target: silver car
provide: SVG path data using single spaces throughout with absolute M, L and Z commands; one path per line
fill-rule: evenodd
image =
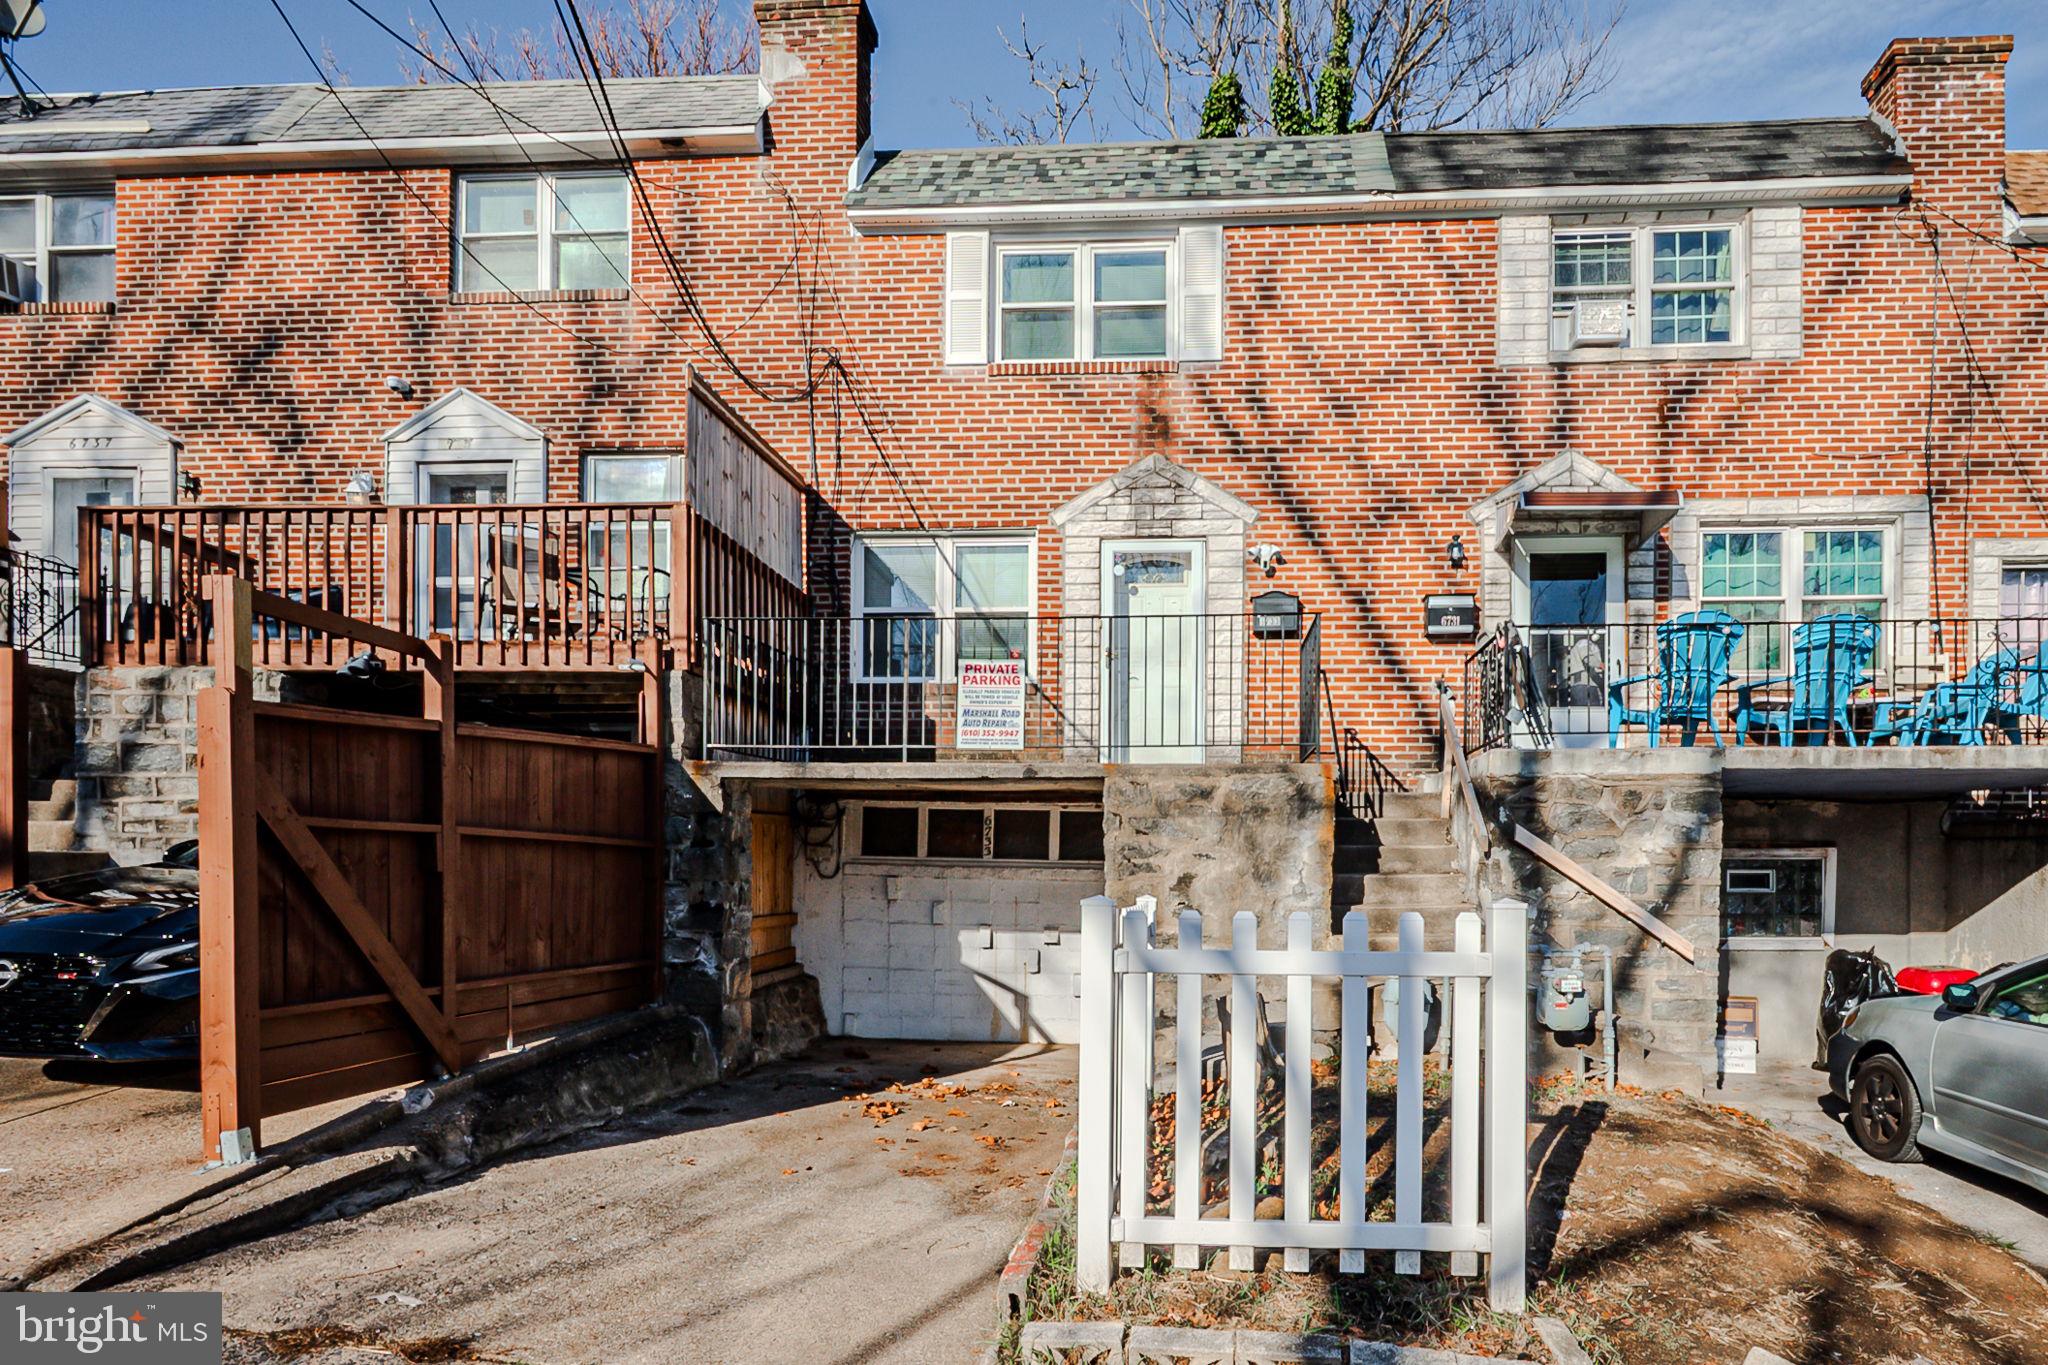
M 1854 1008 L 1828 1046 L 1830 1087 L 1849 1106 L 1848 1127 L 1858 1146 L 1883 1161 L 1918 1161 L 1923 1147 L 2048 1191 L 2048 955 L 1980 975 L 1970 982 L 1949 986 L 1939 997 L 1915 995 L 1874 999 Z

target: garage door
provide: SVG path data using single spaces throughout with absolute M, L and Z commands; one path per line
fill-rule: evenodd
M 835 868 L 827 859 L 805 858 L 797 872 L 796 957 L 818 979 L 827 1028 L 843 1036 L 961 1041 L 1077 1041 L 1080 900 L 1103 891 L 1100 807 L 1068 804 L 995 805 L 966 802 L 868 803 L 845 811 Z

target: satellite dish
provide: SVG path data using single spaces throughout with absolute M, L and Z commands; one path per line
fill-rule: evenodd
M 13 40 L 35 36 L 43 32 L 46 26 L 46 17 L 42 0 L 0 0 L 0 39 Z

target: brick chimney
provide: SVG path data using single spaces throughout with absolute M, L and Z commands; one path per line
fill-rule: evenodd
M 1874 114 L 1893 130 L 1903 145 L 1915 176 L 1914 197 L 1932 202 L 1962 220 L 1982 227 L 1999 221 L 1999 185 L 2005 171 L 2005 65 L 2013 49 L 2012 36 L 1894 39 L 1862 81 L 1862 92 Z
M 871 130 L 872 55 L 879 37 L 865 0 L 753 0 L 760 35 L 760 75 L 774 99 L 769 122 L 778 148 L 839 157 L 844 165 L 868 141 Z

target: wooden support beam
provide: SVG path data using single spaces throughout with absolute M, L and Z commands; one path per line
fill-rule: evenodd
M 255 772 L 254 720 L 250 697 L 251 621 L 247 582 L 217 575 L 205 583 L 216 632 L 215 684 L 199 693 L 197 711 L 200 890 L 200 1064 L 203 1160 L 222 1159 L 222 1136 L 247 1129 L 252 1151 L 261 1135 L 260 955 L 255 817 L 248 786 Z
M 27 653 L 16 646 L 0 647 L 0 785 L 0 849 L 0 891 L 21 886 L 28 880 L 28 785 L 32 768 L 28 748 L 29 682 Z
M 1674 930 L 1592 872 L 1520 824 L 1512 828 L 1515 843 L 1664 944 L 1688 962 L 1695 962 L 1695 950 L 1689 939 Z
M 252 765 L 252 788 L 257 814 L 314 888 L 440 1061 L 451 1072 L 460 1067 L 460 1045 L 448 1022 L 360 901 L 343 873 L 291 805 L 268 772 Z
M 462 921 L 462 884 L 460 876 L 460 781 L 456 707 L 456 682 L 453 641 L 437 637 L 423 689 L 424 717 L 438 722 L 438 785 L 440 825 L 436 848 L 439 899 L 442 1014 L 452 1033 L 454 1028 L 459 960 L 459 927 Z
M 252 610 L 257 616 L 298 625 L 312 631 L 421 660 L 431 668 L 435 658 L 434 648 L 425 640 L 352 617 L 318 608 L 267 592 L 255 591 L 252 597 Z

